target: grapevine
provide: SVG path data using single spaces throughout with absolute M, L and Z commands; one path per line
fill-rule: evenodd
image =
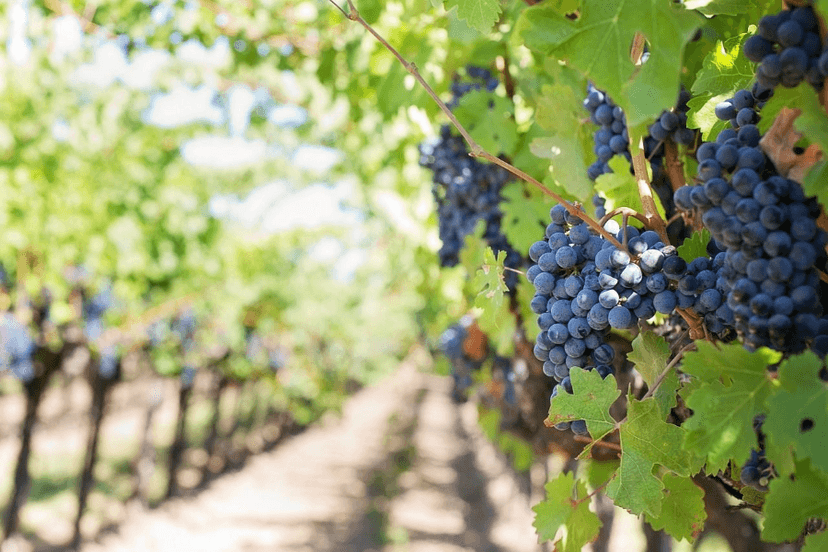
M 543 186 L 542 191 L 554 199 L 545 230 L 527 250 L 533 264 L 525 273 L 534 295 L 526 295 L 529 309 L 537 318 L 532 355 L 542 373 L 555 380 L 546 423 L 586 439 L 590 445 L 580 458 L 594 454 L 606 440 L 620 442 L 620 467 L 596 489 L 655 527 L 692 540 L 700 531 L 665 518 L 663 489 L 680 484 L 699 490 L 693 478 L 705 475 L 721 482 L 722 489 L 747 500 L 739 488 L 754 487 L 761 497 L 748 505 L 767 516 L 762 538 L 775 543 L 801 536 L 816 551 L 821 534 L 812 535 L 808 518 L 780 519 L 778 505 L 786 494 L 783 475 L 828 478 L 812 447 L 778 433 L 798 415 L 778 408 L 796 377 L 826 404 L 820 377 L 828 334 L 823 312 L 826 236 L 818 185 L 802 180 L 809 167 L 792 168 L 819 156 L 797 157 L 789 151 L 802 136 L 779 139 L 780 127 L 768 132 L 762 118 L 782 112 L 789 132 L 796 114 L 786 115 L 783 108 L 798 100 L 775 89 L 808 86 L 820 92 L 826 75 L 818 13 L 811 5 L 788 8 L 760 19 L 758 34 L 731 41 L 734 56 L 745 55 L 756 75 L 735 87 L 716 90 L 726 99 L 706 102 L 720 123 L 700 121 L 699 86 L 682 87 L 677 105 L 652 106 L 650 120 L 636 113 L 634 133 L 624 109 L 632 104 L 625 87 L 640 84 L 648 67 L 663 58 L 648 32 L 628 33 L 631 58 L 630 81 L 614 81 L 601 72 L 599 59 L 582 56 L 589 22 L 601 21 L 598 4 L 588 2 L 569 22 L 556 18 L 554 7 L 527 8 L 523 23 L 529 48 L 555 56 L 588 79 L 583 105 L 594 125 L 592 151 L 584 154 L 582 167 L 588 179 L 605 188 L 618 167 L 628 166 L 631 178 L 623 182 L 637 191 L 638 210 L 623 204 L 605 207 L 613 193 L 590 194 L 597 218 Z M 546 525 L 551 517 L 572 515 L 584 498 L 571 505 L 564 504 L 550 482 L 548 499 L 536 508 L 540 538 L 554 539 L 558 525 Z M 632 367 L 643 376 L 642 389 L 626 397 L 626 415 L 616 415 L 616 380 Z M 489 159 L 411 64 L 391 50 L 426 89 L 470 146 L 471 155 Z M 683 49 L 699 22 L 681 8 L 663 9 L 684 18 L 688 32 L 673 41 Z M 669 442 L 669 450 L 656 453 L 636 444 L 643 434 Z M 620 359 L 606 340 L 617 334 L 633 343 Z M 348 18 L 362 24 L 388 47 L 349 1 Z M 810 119 L 827 120 L 819 104 L 811 99 Z M 536 179 L 500 161 L 512 174 L 535 185 Z M 803 434 L 814 428 L 812 417 L 799 424 Z M 597 537 L 597 532 L 581 535 L 577 547 Z M 662 78 L 662 90 L 679 90 L 678 85 Z M 722 405 L 721 400 L 738 401 L 735 413 Z M 668 475 L 656 477 L 651 470 L 658 464 Z M 700 492 L 693 509 L 704 511 Z M 717 71 L 705 65 L 698 75 Z M 653 7 L 654 17 L 670 17 Z M 828 511 L 809 516 L 828 519 Z M 545 25 L 557 30 L 544 36 Z M 807 138 L 820 143 L 814 131 Z M 683 225 L 668 232 L 674 221 Z M 663 331 L 669 322 L 678 329 Z M 572 547 L 571 536 L 561 546 Z M 822 421 L 828 413 L 819 406 Z

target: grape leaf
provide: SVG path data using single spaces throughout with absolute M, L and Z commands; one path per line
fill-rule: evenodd
M 822 108 L 816 93 L 810 86 L 802 85 L 798 88 L 803 88 L 803 98 L 795 104 L 802 112 L 794 123 L 794 127 L 801 132 L 810 142 L 818 144 L 823 152 L 828 152 L 828 118 Z M 815 195 L 823 205 L 828 204 L 828 189 L 823 178 L 825 171 L 825 162 L 823 161 L 811 168 L 803 182 L 803 188 L 807 195 Z
M 512 247 L 519 251 L 527 252 L 533 243 L 543 238 L 546 226 L 549 222 L 549 211 L 553 203 L 534 187 L 525 186 L 517 181 L 503 187 L 501 194 L 504 200 L 501 204 L 502 215 L 501 228 Z
M 644 511 L 656 516 L 660 515 L 663 485 L 652 473 L 653 465 L 634 448 L 623 452 L 619 469 L 614 478 L 608 485 L 606 489 L 607 496 L 613 500 L 616 506 L 626 509 L 634 514 L 639 515 Z
M 448 0 L 446 3 L 446 9 L 450 9 L 456 5 L 458 17 L 468 23 L 468 25 L 483 33 L 489 32 L 499 16 L 501 11 L 500 3 L 496 0 Z
M 590 511 L 586 485 L 581 481 L 576 482 L 572 472 L 561 474 L 546 484 L 546 499 L 532 508 L 535 513 L 533 525 L 537 530 L 540 543 L 553 540 L 561 528 L 564 528 L 562 536 L 555 544 L 555 550 L 563 552 L 580 552 L 584 545 L 596 538 L 602 524 L 596 514 Z
M 744 12 L 746 0 L 688 0 L 684 3 L 687 9 L 694 9 L 707 16 L 720 15 L 738 15 Z
M 518 302 L 524 323 L 522 326 L 527 339 L 530 343 L 534 342 L 540 332 L 540 328 L 535 321 L 538 315 L 531 309 L 531 303 L 536 291 L 533 285 L 524 277 L 520 275 L 517 288 Z
M 617 387 L 615 377 L 610 375 L 603 379 L 597 371 L 593 370 L 588 371 L 574 366 L 570 372 L 570 376 L 574 393 L 571 395 L 564 392 L 559 393 L 550 402 L 549 416 L 545 423 L 550 426 L 561 422 L 581 419 L 585 420 L 588 429 L 594 440 L 598 440 L 611 431 L 616 423 L 609 413 L 609 408 L 621 394 Z
M 481 328 L 493 340 L 497 354 L 508 355 L 512 353 L 514 344 L 513 339 L 516 323 L 515 318 L 510 311 L 509 302 L 504 300 L 505 294 L 508 290 L 503 276 L 506 251 L 500 251 L 496 257 L 491 248 L 487 247 L 484 252 L 484 259 L 474 278 L 472 285 L 474 290 L 478 290 L 474 304 L 479 310 L 478 322 Z
M 628 360 L 634 363 L 636 369 L 650 388 L 654 385 L 658 377 L 667 366 L 670 355 L 670 347 L 664 338 L 652 332 L 641 332 L 632 342 L 633 351 L 627 355 Z M 670 411 L 677 403 L 676 394 L 679 387 L 678 376 L 673 368 L 658 387 L 653 395 L 658 405 L 662 420 L 666 419 Z
M 806 97 L 809 92 L 813 93 L 813 90 L 809 84 L 804 83 L 794 88 L 778 87 L 775 89 L 774 94 L 765 104 L 760 112 L 761 118 L 757 125 L 761 133 L 764 135 L 774 122 L 774 120 L 783 107 L 798 106 L 808 102 Z
M 533 140 L 530 145 L 531 152 L 538 157 L 550 160 L 553 169 L 552 174 L 556 181 L 563 185 L 571 195 L 583 201 L 592 196 L 592 184 L 587 177 L 587 167 L 592 161 L 592 133 L 594 129 L 584 124 L 587 114 L 572 87 L 562 84 L 555 84 L 543 87 L 542 97 L 537 100 L 537 108 L 536 123 L 549 132 L 550 136 Z
M 684 395 L 688 407 L 693 410 L 693 415 L 681 426 L 688 430 L 685 441 L 685 449 L 696 451 L 707 458 L 708 471 L 713 472 L 726 469 L 729 460 L 734 459 L 741 465 L 748 457 L 757 440 L 753 428 L 753 417 L 762 411 L 772 386 L 766 367 L 779 359 L 778 353 L 764 349 L 751 353 L 747 351 L 738 343 L 719 346 L 700 340 L 697 351 L 685 354 L 681 371 L 700 379 L 702 383 L 695 387 L 692 392 Z
M 777 460 L 776 455 L 788 455 L 795 450 L 797 459 L 810 458 L 813 466 L 828 473 L 828 425 L 828 395 L 825 384 L 818 376 L 823 362 L 810 352 L 789 358 L 779 368 L 778 381 L 781 385 L 769 399 L 767 415 L 762 428 L 768 439 L 767 452 L 770 460 L 779 464 L 778 469 L 785 464 L 783 457 Z
M 748 85 L 754 79 L 754 64 L 742 54 L 743 43 L 752 34 L 746 33 L 728 39 L 724 42 L 719 41 L 703 62 L 702 68 L 697 74 L 690 91 L 695 95 L 704 94 L 711 95 L 729 94 L 730 98 L 738 90 Z
M 782 542 L 796 539 L 807 521 L 811 518 L 828 518 L 828 474 L 813 468 L 807 459 L 796 463 L 796 472 L 794 477 L 780 477 L 772 479 L 769 484 L 769 491 L 763 509 L 765 519 L 761 535 L 763 540 L 771 542 Z
M 706 16 L 711 17 L 715 15 L 726 15 L 746 17 L 748 21 L 758 21 L 762 15 L 766 14 L 769 9 L 774 11 L 778 10 L 777 3 L 772 0 L 687 0 L 684 4 L 689 9 L 695 9 Z
M 637 401 L 630 395 L 628 399 L 628 410 L 627 419 L 621 426 L 620 435 L 622 450 L 621 465 L 616 477 L 607 487 L 607 495 L 615 501 L 617 505 L 626 509 L 637 515 L 646 512 L 655 518 L 661 514 L 662 492 L 662 482 L 652 474 L 655 465 L 660 465 L 686 478 L 698 469 L 698 463 L 691 453 L 682 450 L 682 441 L 686 430 L 681 427 L 666 423 L 661 417 L 659 406 L 653 397 L 643 401 Z
M 678 95 L 680 68 L 674 60 L 681 59 L 684 47 L 701 21 L 696 13 L 656 0 L 641 2 L 630 0 L 584 0 L 579 18 L 574 22 L 542 4 L 525 10 L 522 15 L 521 34 L 529 48 L 566 61 L 594 82 L 597 87 L 609 93 L 626 112 L 628 123 L 631 127 L 653 120 L 662 110 L 673 106 Z M 636 67 L 630 59 L 630 49 L 635 32 L 641 32 L 649 43 L 650 57 L 642 67 Z
M 459 105 L 453 110 L 456 116 L 466 128 L 477 143 L 484 149 L 496 155 L 503 154 L 511 156 L 515 150 L 518 140 L 516 124 L 513 117 L 513 104 L 509 99 L 495 95 L 485 91 L 480 90 L 467 93 L 460 100 Z
M 617 470 L 620 464 L 619 460 L 613 460 L 599 461 L 592 459 L 583 461 L 586 463 L 586 475 L 588 485 L 593 489 L 603 486 L 613 475 Z
M 721 94 L 716 96 L 704 95 L 696 96 L 688 101 L 688 115 L 687 124 L 688 128 L 697 128 L 701 130 L 703 141 L 713 141 L 723 129 L 730 127 L 729 122 L 718 119 L 715 114 L 715 108 L 717 104 L 729 98 L 730 94 Z
M 608 212 L 617 207 L 627 207 L 640 213 L 644 212 L 635 178 L 630 172 L 630 164 L 623 156 L 614 156 L 608 163 L 613 172 L 600 175 L 595 181 L 595 190 L 600 193 L 607 201 L 605 206 Z M 658 194 L 652 194 L 660 217 L 665 218 L 665 212 Z
M 824 531 L 823 532 L 807 536 L 804 543 L 804 546 L 801 550 L 801 552 L 823 552 L 828 549 L 828 532 Z
M 707 248 L 711 236 L 707 228 L 700 231 L 695 231 L 690 238 L 684 240 L 684 242 L 677 248 L 677 252 L 681 258 L 688 262 L 688 263 L 699 257 L 708 257 Z
M 667 472 L 662 479 L 664 487 L 664 496 L 660 515 L 655 517 L 645 513 L 646 520 L 653 529 L 665 531 L 677 540 L 686 539 L 692 543 L 702 531 L 707 516 L 703 499 L 704 491 L 694 483 L 692 479 L 685 477 L 680 477 Z
M 688 103 L 688 127 L 699 128 L 702 132 L 704 141 L 712 141 L 722 129 L 729 127 L 729 122 L 717 119 L 714 110 L 717 104 L 733 96 L 736 91 L 747 86 L 754 77 L 753 63 L 741 54 L 742 46 L 749 34 L 743 34 L 729 39 L 724 42 L 719 41 L 714 49 L 706 56 L 691 88 L 694 97 Z

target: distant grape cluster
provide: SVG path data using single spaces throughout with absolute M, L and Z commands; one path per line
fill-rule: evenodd
M 763 17 L 758 24 L 757 34 L 749 38 L 744 45 L 744 55 L 752 61 L 759 63 L 756 69 L 756 78 L 758 83 L 765 88 L 772 89 L 779 85 L 790 88 L 795 87 L 805 80 L 818 91 L 823 88 L 824 80 L 828 74 L 828 50 L 824 49 L 819 35 L 818 18 L 811 6 L 803 6 Z
M 0 322 L 0 370 L 9 369 L 20 381 L 29 382 L 35 378 L 35 372 L 32 358 L 36 348 L 35 344 L 27 328 L 23 325 L 11 314 L 6 313 Z
M 438 254 L 441 266 L 448 267 L 455 266 L 459 261 L 459 253 L 463 246 L 465 237 L 473 233 L 479 221 L 485 221 L 484 239 L 497 255 L 501 250 L 506 252 L 505 267 L 519 269 L 523 263 L 523 256 L 511 247 L 501 229 L 502 212 L 500 208 L 501 197 L 500 191 L 512 177 L 507 171 L 495 165 L 481 162 L 471 157 L 464 140 L 460 136 L 452 135 L 450 126 L 446 125 L 441 128 L 440 137 L 420 144 L 420 165 L 433 171 L 433 193 L 437 206 L 439 233 L 442 244 Z M 517 272 L 506 271 L 505 277 L 507 288 L 515 290 L 517 282 Z M 467 74 L 482 77 L 486 74 L 479 75 L 476 68 L 467 68 Z M 455 91 L 455 97 L 472 89 L 464 87 Z M 471 83 L 480 87 L 479 83 Z
M 471 65 L 466 67 L 466 75 L 470 81 L 455 80 L 451 86 L 452 99 L 446 105 L 451 109 L 457 106 L 461 97 L 470 92 L 483 89 L 489 92 L 493 92 L 499 84 L 499 80 L 487 69 Z
M 774 477 L 773 467 L 767 459 L 765 455 L 765 438 L 762 427 L 766 415 L 761 414 L 754 419 L 753 426 L 755 432 L 757 436 L 758 448 L 751 450 L 750 458 L 741 469 L 740 478 L 742 484 L 750 486 L 760 491 L 767 492 L 769 480 Z
M 463 344 L 467 337 L 467 328 L 472 322 L 470 318 L 466 317 L 449 327 L 441 334 L 439 347 L 449 360 L 451 365 L 451 374 L 453 382 L 452 397 L 455 402 L 462 402 L 466 400 L 466 392 L 473 384 L 472 373 L 482 367 L 483 362 L 474 360 L 465 353 Z
M 814 198 L 806 198 L 800 184 L 779 175 L 759 147 L 760 133 L 755 123 L 759 121 L 755 110 L 760 102 L 750 91 L 740 90 L 732 99 L 716 107 L 716 115 L 738 127 L 723 130 L 714 142 L 702 144 L 697 151 L 699 184 L 678 189 L 674 198 L 677 206 L 687 212 L 696 212 L 723 254 L 717 257 L 717 275 L 712 289 L 723 295 L 726 304 L 714 312 L 722 326 L 732 326 L 749 349 L 767 346 L 783 352 L 800 352 L 826 329 L 819 319 L 822 315 L 817 267 L 825 263 L 826 233 L 815 224 L 821 209 Z

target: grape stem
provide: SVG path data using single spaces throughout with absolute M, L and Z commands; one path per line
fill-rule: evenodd
M 644 221 L 647 227 L 657 232 L 662 242 L 666 244 L 670 243 L 666 230 L 666 226 L 658 211 L 653 197 L 646 165 L 646 160 L 643 148 L 643 139 L 639 144 L 639 151 L 632 159 L 633 168 L 638 188 L 639 195 L 644 209 Z
M 599 221 L 602 226 L 608 221 L 616 216 L 620 214 L 626 217 L 631 216 L 641 221 L 647 228 L 648 221 L 644 215 L 630 208 L 626 207 L 617 207 L 610 211 L 603 217 Z
M 596 446 L 602 447 L 613 450 L 618 452 L 622 452 L 622 448 L 618 444 L 599 440 L 594 440 L 589 437 L 582 435 L 574 435 L 574 440 L 578 442 L 587 443 Z
M 676 312 L 689 324 L 689 332 L 690 338 L 694 340 L 699 339 L 706 339 L 712 341 L 707 333 L 707 331 L 703 323 L 703 319 L 696 313 L 689 309 L 675 308 Z
M 640 400 L 643 401 L 653 396 L 655 392 L 669 373 L 683 357 L 686 352 L 696 347 L 695 342 L 691 342 L 679 350 L 673 358 L 667 365 L 664 370 L 660 373 L 652 385 Z M 628 420 L 626 415 L 622 420 L 618 421 L 613 428 L 612 431 L 620 430 L 622 424 Z
M 647 162 L 644 151 L 643 139 L 639 139 L 638 153 L 632 159 L 633 169 L 644 211 L 645 223 L 647 227 L 657 232 L 662 242 L 666 244 L 670 243 L 664 221 L 659 214 L 654 201 L 647 168 Z M 641 65 L 646 40 L 642 32 L 636 32 L 633 39 L 630 55 L 632 62 L 636 65 Z
M 596 488 L 591 492 L 585 496 L 579 499 L 572 500 L 573 505 L 577 506 L 582 503 L 591 499 L 606 487 L 616 476 L 616 472 L 605 482 Z
M 479 157 L 499 166 L 518 178 L 531 184 L 559 203 L 571 214 L 582 220 L 598 234 L 603 237 L 619 249 L 626 250 L 618 240 L 608 232 L 596 221 L 587 215 L 580 205 L 566 200 L 531 176 L 507 162 L 485 151 L 471 136 L 451 111 L 425 80 L 414 63 L 409 62 L 370 25 L 360 15 L 352 0 L 346 0 L 350 10 L 346 11 L 333 0 L 329 0 L 347 19 L 358 23 L 377 39 L 388 51 L 394 55 L 403 66 L 417 81 L 437 104 L 470 147 L 469 155 L 473 157 Z
M 664 163 L 673 193 L 686 184 L 683 171 L 683 164 L 680 160 L 678 153 L 678 146 L 671 140 L 665 140 L 663 144 L 665 152 L 665 159 Z

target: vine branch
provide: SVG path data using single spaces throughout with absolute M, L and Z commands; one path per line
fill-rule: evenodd
M 622 448 L 618 444 L 599 440 L 594 440 L 586 436 L 576 434 L 574 437 L 575 441 L 584 443 L 591 444 L 595 446 L 603 447 L 618 452 L 622 452 Z
M 664 164 L 673 193 L 686 184 L 683 171 L 683 164 L 679 158 L 677 145 L 671 140 L 665 140 L 663 145 L 665 152 L 665 157 Z
M 347 0 L 349 11 L 347 12 L 333 0 L 328 0 L 332 4 L 350 20 L 358 23 L 377 39 L 386 49 L 396 57 L 409 74 L 413 76 L 440 108 L 467 143 L 470 149 L 469 156 L 482 158 L 502 168 L 518 178 L 531 184 L 563 206 L 571 214 L 582 220 L 596 232 L 619 249 L 627 250 L 622 244 L 596 221 L 587 215 L 585 211 L 579 205 L 568 201 L 531 176 L 507 162 L 485 151 L 471 136 L 451 111 L 421 75 L 415 64 L 408 61 L 369 24 L 362 18 L 352 0 Z

